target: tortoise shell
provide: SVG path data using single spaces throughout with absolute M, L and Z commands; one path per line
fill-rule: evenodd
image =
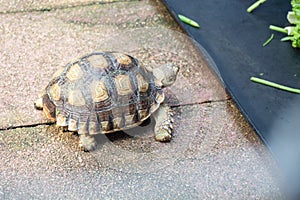
M 68 64 L 63 68 L 57 71 L 50 82 L 46 87 L 42 96 L 43 102 L 43 109 L 46 117 L 56 122 L 58 126 L 67 126 L 69 131 L 79 131 L 93 135 L 99 133 L 107 133 L 133 127 L 138 125 L 146 119 L 157 109 L 164 99 L 164 95 L 162 89 L 155 82 L 155 78 L 152 72 L 144 67 L 137 59 L 129 55 L 115 52 L 95 52 L 82 57 L 76 61 Z

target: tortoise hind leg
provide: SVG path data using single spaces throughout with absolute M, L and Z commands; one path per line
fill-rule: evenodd
M 80 138 L 79 145 L 80 149 L 87 152 L 95 149 L 97 145 L 94 135 L 90 135 L 87 127 L 87 123 L 86 122 L 84 123 L 79 124 L 78 130 L 78 134 Z
M 155 137 L 156 140 L 162 142 L 168 142 L 170 141 L 172 137 L 173 121 L 172 115 L 173 115 L 172 111 L 168 105 L 162 104 L 158 110 L 154 113 L 153 112 L 153 116 L 156 122 L 154 131 Z
M 46 93 L 46 88 L 44 89 L 43 90 L 38 96 L 38 98 L 34 103 L 34 107 L 39 110 L 42 110 L 43 108 L 43 98 Z
M 43 98 L 41 97 L 37 99 L 34 103 L 34 107 L 39 110 L 42 110 L 43 108 Z
M 80 138 L 79 145 L 80 149 L 86 152 L 92 151 L 95 150 L 95 149 L 97 145 L 96 141 L 94 136 L 90 135 L 87 133 L 81 133 L 78 131 L 79 136 Z

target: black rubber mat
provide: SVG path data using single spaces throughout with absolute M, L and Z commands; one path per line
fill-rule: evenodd
M 207 52 L 213 60 L 215 64 L 217 73 L 223 81 L 226 88 L 239 107 L 242 112 L 254 128 L 263 141 L 287 172 L 294 178 L 295 173 L 300 176 L 300 95 L 287 92 L 251 82 L 250 77 L 255 76 L 293 87 L 300 88 L 300 50 L 292 48 L 290 42 L 280 42 L 280 39 L 285 35 L 269 30 L 269 25 L 287 26 L 289 24 L 286 18 L 287 12 L 291 9 L 290 0 L 269 0 L 263 4 L 252 13 L 247 13 L 246 10 L 254 1 L 248 0 L 232 0 L 228 1 L 220 0 L 191 0 L 187 1 L 177 0 L 163 0 L 170 11 L 187 33 L 199 43 Z M 180 21 L 176 15 L 181 14 L 197 21 L 200 25 L 200 29 L 195 28 Z M 263 47 L 262 44 L 270 37 L 273 32 L 275 37 L 267 46 Z

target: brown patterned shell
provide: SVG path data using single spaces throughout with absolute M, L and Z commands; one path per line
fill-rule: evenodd
M 138 60 L 128 55 L 114 52 L 96 52 L 91 54 L 87 55 L 59 70 L 54 74 L 53 78 L 47 86 L 43 98 L 43 109 L 45 114 L 49 119 L 56 120 L 57 125 L 62 126 L 68 126 L 69 131 L 81 131 L 81 133 L 87 132 L 91 134 L 106 133 L 129 128 L 137 125 L 146 119 L 157 109 L 165 97 L 160 87 L 156 85 L 153 74 L 140 64 Z

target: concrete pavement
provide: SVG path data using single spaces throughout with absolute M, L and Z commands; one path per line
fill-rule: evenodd
M 37 1 L 8 1 L 0 2 L 0 84 L 0 199 L 160 199 L 282 199 L 278 178 L 278 171 L 269 153 L 228 96 L 205 60 L 186 38 L 160 1 L 95 1 L 89 0 Z M 75 58 L 93 51 L 97 49 L 126 51 L 142 59 L 145 64 L 156 66 L 170 61 L 181 66 L 179 77 L 174 86 L 167 90 L 167 103 L 171 105 L 175 112 L 174 137 L 171 143 L 156 143 L 152 137 L 153 120 L 141 127 L 107 136 L 98 135 L 99 144 L 96 151 L 88 153 L 81 152 L 77 146 L 78 140 L 76 135 L 46 124 L 41 112 L 33 109 L 33 103 L 38 94 L 56 70 Z

